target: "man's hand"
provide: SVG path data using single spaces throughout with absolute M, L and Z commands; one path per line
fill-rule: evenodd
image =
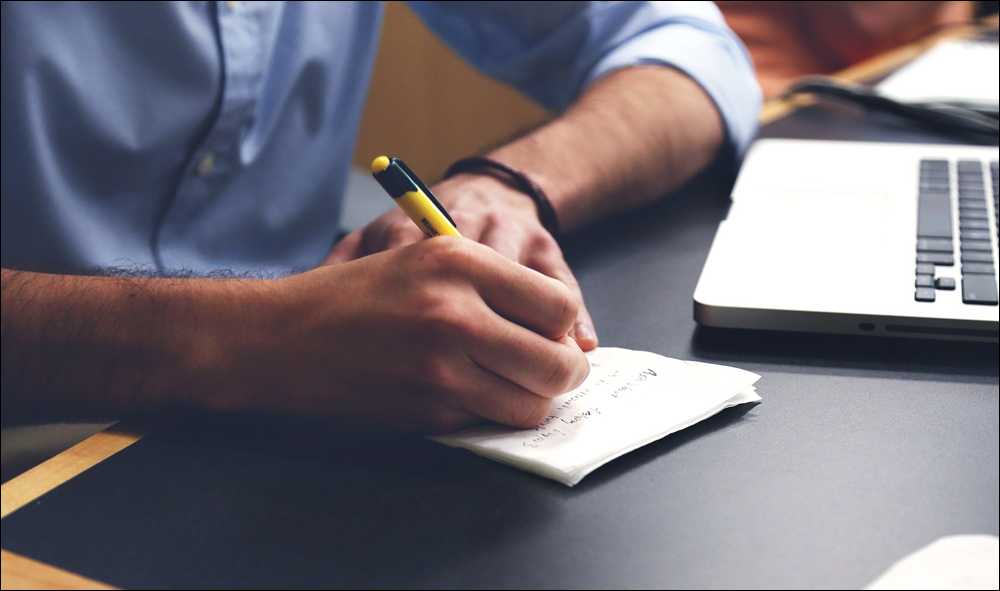
M 239 363 L 247 380 L 234 390 L 235 399 L 221 398 L 222 409 L 232 406 L 262 412 L 287 412 L 356 425 L 379 425 L 423 432 L 442 433 L 485 419 L 524 428 L 537 426 L 549 411 L 551 399 L 580 385 L 589 373 L 589 363 L 575 342 L 567 336 L 579 312 L 569 289 L 552 279 L 511 262 L 487 248 L 467 240 L 441 237 L 340 265 L 328 266 L 285 280 L 278 292 L 281 311 L 264 345 Z
M 597 340 L 592 321 L 585 307 L 580 287 L 568 266 L 556 241 L 540 223 L 534 201 L 489 175 L 461 174 L 436 185 L 432 190 L 453 218 L 463 236 L 488 246 L 508 259 L 562 282 L 569 289 L 579 313 L 569 333 L 584 352 L 596 348 Z M 411 220 L 398 209 L 382 216 L 363 229 L 347 236 L 337 246 L 324 264 L 343 263 L 376 253 L 420 242 L 425 237 Z
M 485 419 L 523 428 L 537 426 L 549 412 L 551 399 L 580 385 L 589 373 L 589 362 L 574 340 L 567 336 L 579 314 L 575 298 L 564 284 L 512 262 L 488 248 L 467 240 L 443 237 L 280 280 L 140 280 L 49 276 L 4 272 L 3 327 L 3 416 L 72 413 L 76 416 L 104 416 L 188 407 L 302 417 L 353 427 L 385 427 L 425 433 L 443 433 Z
M 524 172 L 545 191 L 558 217 L 561 231 L 573 232 L 603 218 L 648 204 L 668 194 L 710 163 L 723 143 L 724 127 L 719 112 L 705 91 L 687 75 L 666 66 L 634 66 L 606 75 L 577 100 L 566 113 L 537 130 L 490 153 L 490 157 Z M 436 185 L 432 190 L 454 219 L 463 236 L 491 247 L 504 256 L 563 283 L 570 291 L 580 313 L 570 334 L 584 351 L 597 347 L 597 337 L 578 285 L 553 237 L 542 227 L 533 200 L 489 175 L 461 174 Z M 422 234 L 401 211 L 392 211 L 342 240 L 326 262 L 332 265 L 423 240 Z

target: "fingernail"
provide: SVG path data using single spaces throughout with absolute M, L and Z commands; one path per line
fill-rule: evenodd
M 577 341 L 587 340 L 590 341 L 596 341 L 596 335 L 593 330 L 586 323 L 578 323 L 575 327 L 575 337 Z

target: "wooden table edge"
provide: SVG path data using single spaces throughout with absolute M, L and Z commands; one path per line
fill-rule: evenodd
M 0 519 L 5 518 L 15 511 L 136 442 L 152 431 L 151 427 L 135 423 L 122 422 L 112 426 L 4 484 L 0 488 Z M 0 549 L 0 586 L 3 590 L 26 589 L 111 589 L 115 588 L 46 564 Z M 846 69 L 834 76 L 842 81 L 860 82 L 884 74 L 912 59 L 942 39 L 970 37 L 983 30 L 981 24 L 947 29 L 912 44 L 901 47 Z M 766 125 L 812 103 L 808 98 L 798 98 L 793 100 L 773 99 L 765 103 L 762 110 L 760 124 Z M 984 20 L 983 24 L 996 27 L 1000 17 L 994 16 Z
M 136 442 L 150 432 L 152 428 L 136 423 L 117 423 L 4 484 L 0 489 L 0 519 L 5 518 L 17 510 L 78 475 Z M 110 586 L 0 548 L 0 586 L 3 590 L 28 589 L 115 589 Z
M 17 510 L 78 475 L 136 442 L 148 433 L 152 428 L 135 423 L 117 423 L 50 459 L 3 484 L 0 488 L 0 519 L 5 518 Z
M 57 589 L 105 590 L 116 588 L 49 565 L 44 563 L 0 549 L 0 586 L 4 591 L 11 590 L 34 589 L 44 590 Z

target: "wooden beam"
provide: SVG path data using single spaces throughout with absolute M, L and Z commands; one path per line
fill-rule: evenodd
M 0 586 L 4 591 L 28 589 L 45 590 L 68 589 L 95 590 L 107 590 L 116 588 L 48 565 L 4 550 L 0 550 Z
M 119 423 L 91 437 L 62 453 L 4 484 L 0 490 L 0 519 L 5 518 L 13 512 L 139 440 L 150 431 L 148 427 L 135 424 L 125 425 Z

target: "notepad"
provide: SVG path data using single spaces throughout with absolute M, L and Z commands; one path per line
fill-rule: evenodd
M 653 353 L 616 348 L 599 348 L 587 354 L 591 365 L 590 375 L 579 388 L 554 399 L 551 413 L 538 428 L 521 430 L 494 424 L 475 426 L 434 440 L 449 446 L 467 449 L 482 456 L 573 486 L 597 468 L 625 454 L 699 422 L 729 407 L 761 400 L 753 386 L 761 376 L 740 369 L 704 363 L 671 359 Z

